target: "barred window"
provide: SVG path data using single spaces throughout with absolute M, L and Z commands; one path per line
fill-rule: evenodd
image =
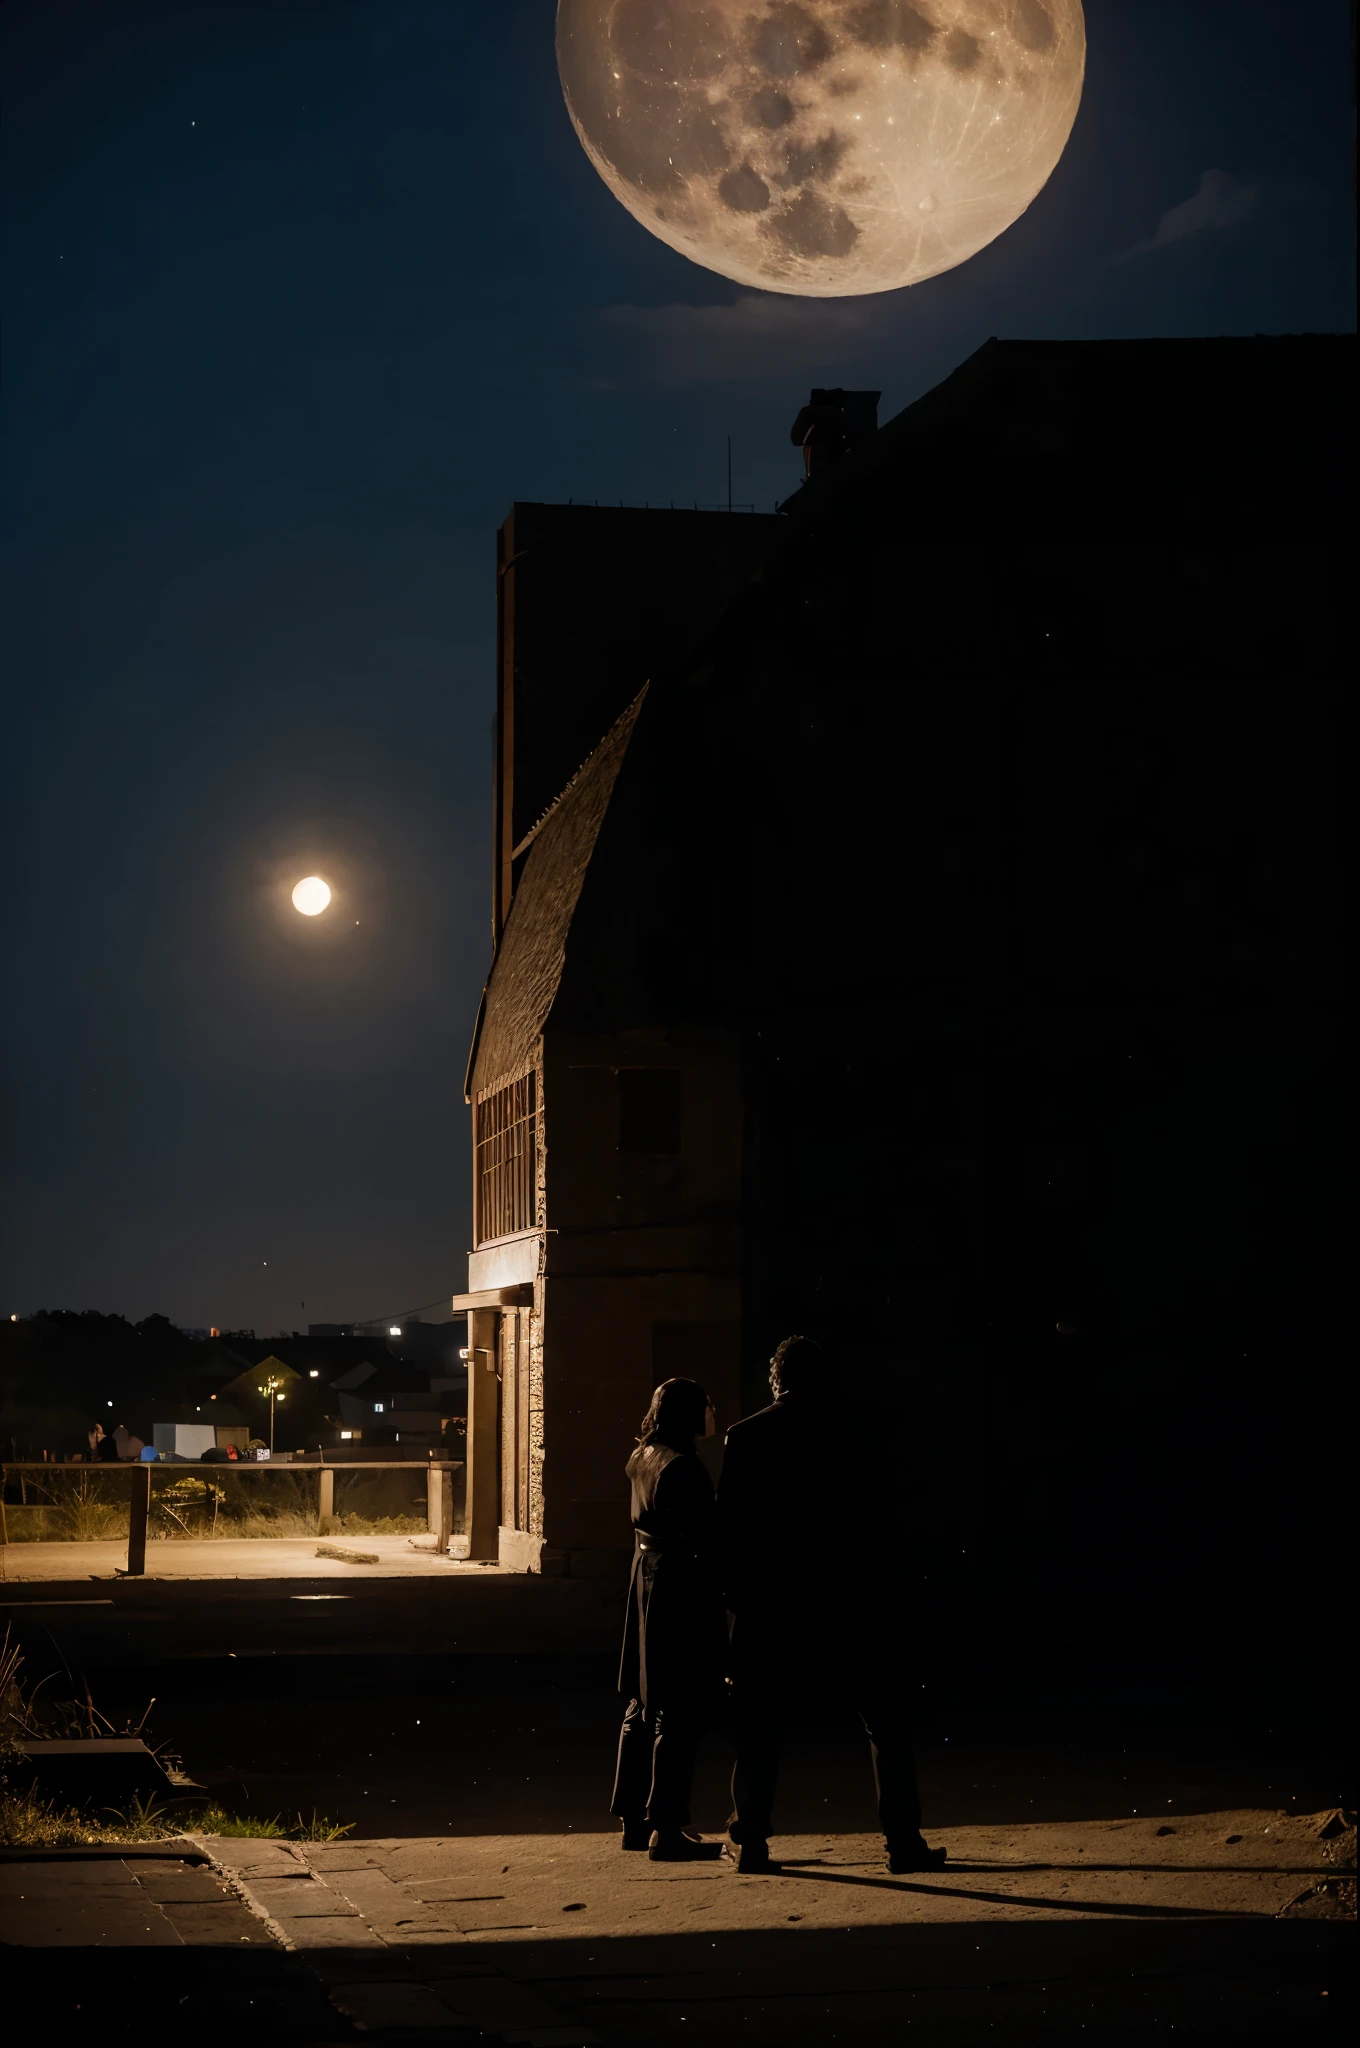
M 536 1153 L 536 1076 L 531 1072 L 475 1105 L 476 1197 L 475 1240 L 479 1244 L 534 1227 L 535 1219 Z

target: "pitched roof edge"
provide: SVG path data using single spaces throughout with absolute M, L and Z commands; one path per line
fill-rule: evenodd
M 473 1079 L 486 1013 L 489 974 L 488 979 L 483 985 L 465 1069 L 464 1101 L 471 1104 Z
M 603 747 L 608 744 L 625 720 L 635 721 L 642 702 L 650 687 L 650 677 L 612 724 L 600 738 L 558 794 L 546 808 L 518 844 L 512 850 L 512 860 L 527 851 L 539 833 L 571 793 Z
M 529 964 L 529 982 L 537 981 L 538 995 L 529 1000 L 538 1013 L 537 1037 L 554 1004 L 562 969 L 566 934 L 615 782 L 651 684 L 649 679 L 615 719 L 536 826 L 533 836 L 565 815 L 565 830 L 573 830 L 571 798 L 586 789 L 588 845 L 583 843 L 570 903 L 562 901 L 553 910 L 550 891 L 547 926 L 539 928 L 544 905 L 541 887 L 535 885 L 537 864 L 531 847 L 529 863 L 512 900 L 483 994 L 465 1081 L 465 1098 L 472 1103 L 485 1094 L 488 1082 L 477 1070 L 484 1057 L 500 1061 L 508 1050 L 504 1040 L 507 1017 L 521 1001 L 516 984 L 523 990 L 526 960 Z M 589 790 L 589 779 L 598 768 L 606 777 L 599 797 L 599 815 L 589 824 L 589 806 L 598 800 Z M 520 1018 L 511 1035 L 521 1041 L 529 1019 L 521 1004 Z M 518 1045 L 515 1075 L 522 1070 L 523 1043 Z M 555 922 L 564 919 L 557 939 L 549 937 Z M 534 920 L 527 935 L 522 922 L 527 912 Z M 511 978 L 507 988 L 500 985 L 507 972 Z

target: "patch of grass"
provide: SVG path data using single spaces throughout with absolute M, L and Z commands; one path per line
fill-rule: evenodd
M 199 1811 L 167 1810 L 153 1799 L 132 1801 L 122 1812 L 111 1809 L 91 1815 L 57 1807 L 34 1792 L 0 1782 L 0 1846 L 43 1848 L 150 1843 L 189 1834 L 326 1843 L 342 1840 L 355 1824 L 341 1824 L 315 1811 L 308 1818 L 300 1813 L 287 1825 L 278 1817 L 238 1816 L 213 1803 Z
M 0 1782 L 0 1845 L 8 1847 L 66 1847 L 126 1843 L 153 1842 L 177 1835 L 179 1827 L 167 1824 L 163 1810 L 153 1801 L 134 1800 L 124 1813 L 108 1808 L 101 1814 L 89 1815 L 55 1806 L 33 1791 Z
M 319 1502 L 316 1471 L 279 1466 L 247 1477 L 229 1465 L 214 1465 L 202 1471 L 180 1466 L 171 1474 L 158 1467 L 152 1483 L 149 1540 L 306 1538 L 317 1533 Z M 25 1499 L 7 1508 L 11 1542 L 123 1539 L 128 1529 L 128 1472 L 111 1468 L 74 1467 L 24 1482 Z M 424 1475 L 418 1467 L 394 1464 L 388 1473 L 349 1473 L 339 1467 L 335 1512 L 328 1533 L 405 1535 L 425 1532 Z M 421 1495 L 412 1495 L 413 1480 L 419 1480 Z
M 229 1813 L 219 1805 L 213 1803 L 199 1812 L 182 1816 L 179 1825 L 182 1831 L 235 1838 L 255 1838 L 323 1842 L 335 1842 L 351 1832 L 355 1824 L 340 1824 L 314 1810 L 309 1819 L 298 1813 L 293 1823 L 285 1825 L 279 1817 L 241 1816 Z
M 327 1816 L 320 1816 L 314 1808 L 311 1818 L 306 1821 L 299 1812 L 294 1828 L 289 1831 L 293 1839 L 326 1843 L 338 1841 L 351 1832 L 356 1824 L 342 1824 L 334 1822 Z
M 152 1794 L 144 1799 L 135 1795 L 125 1809 L 105 1808 L 103 1813 L 113 1827 L 119 1831 L 121 1838 L 135 1840 L 156 1840 L 179 1832 L 178 1826 L 172 1823 L 164 1806 Z
M 182 1818 L 181 1824 L 186 1832 L 240 1838 L 286 1839 L 288 1831 L 277 1817 L 269 1818 L 252 1816 L 242 1817 L 229 1813 L 218 1804 L 211 1804 L 200 1811 L 187 1813 Z
M 97 1832 L 81 1815 L 56 1809 L 30 1793 L 18 1792 L 8 1786 L 0 1786 L 0 1844 L 9 1847 L 47 1847 L 84 1845 L 99 1838 Z
M 40 1699 L 41 1686 L 29 1688 L 22 1679 L 23 1656 L 8 1627 L 0 1639 L 0 1846 L 42 1848 L 159 1841 L 190 1831 L 228 1836 L 324 1842 L 340 1841 L 353 1828 L 314 1811 L 308 1820 L 299 1812 L 293 1822 L 231 1814 L 215 1802 L 191 1813 L 179 1799 L 167 1807 L 154 1796 L 133 1799 L 125 1809 L 106 1808 L 92 1814 L 56 1807 L 27 1782 L 30 1767 L 19 1749 L 14 1730 L 26 1735 L 85 1737 L 101 1732 L 141 1736 L 153 1700 L 136 1724 L 120 1730 L 94 1707 L 87 1688 L 85 1701 Z
M 156 1532 L 160 1540 L 183 1540 L 185 1536 L 220 1540 L 265 1539 L 312 1536 L 316 1531 L 316 1515 L 285 1509 L 277 1513 L 260 1513 L 240 1512 L 222 1516 L 215 1525 L 180 1529 L 165 1527 Z
M 10 1543 L 56 1541 L 97 1541 L 126 1536 L 128 1521 L 127 1504 L 77 1497 L 65 1502 L 34 1502 L 6 1507 L 7 1536 Z

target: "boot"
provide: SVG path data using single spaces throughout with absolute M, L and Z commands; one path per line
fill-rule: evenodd
M 706 1842 L 701 1836 L 679 1827 L 667 1827 L 653 1832 L 650 1837 L 649 1856 L 652 1861 L 682 1861 L 715 1860 L 722 1854 L 720 1844 Z
M 887 1869 L 893 1875 L 938 1870 L 946 1866 L 947 1850 L 943 1847 L 932 1847 L 919 1835 L 901 1845 L 892 1844 L 888 1846 Z
M 735 1866 L 737 1874 L 768 1874 L 777 1867 L 771 1860 L 767 1843 L 762 1840 L 739 1844 L 732 1843 L 722 1849 L 723 1859 Z

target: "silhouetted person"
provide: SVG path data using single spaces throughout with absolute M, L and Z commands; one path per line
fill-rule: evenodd
M 704 1389 L 693 1380 L 674 1377 L 657 1388 L 626 1469 L 631 1486 L 635 1548 L 618 1687 L 628 1702 L 620 1737 L 612 1812 L 623 1820 L 623 1848 L 649 1851 L 653 1860 L 688 1860 L 719 1855 L 719 1848 L 688 1832 L 690 1792 L 699 1733 L 721 1696 L 728 1640 L 717 1565 L 714 1489 L 695 1451 L 695 1439 L 710 1429 L 713 1414 Z
M 909 1724 L 907 1687 L 895 1617 L 895 1588 L 874 1525 L 873 1480 L 867 1451 L 839 1443 L 827 1407 L 829 1372 L 822 1348 L 805 1337 L 790 1337 L 778 1345 L 770 1366 L 774 1403 L 728 1431 L 717 1497 L 724 1580 L 732 1620 L 731 1655 L 737 1743 L 729 1832 L 742 1872 L 766 1870 L 785 1719 L 809 1700 L 839 1699 L 859 1711 L 869 1736 L 880 1814 L 891 1872 L 939 1868 L 947 1856 L 921 1839 L 919 1797 Z M 866 1496 L 860 1544 L 834 1554 L 807 1540 L 810 1507 L 825 1479 Z
M 116 1442 L 113 1436 L 106 1434 L 101 1424 L 97 1423 L 89 1433 L 92 1460 L 96 1462 L 111 1463 L 120 1461 Z

